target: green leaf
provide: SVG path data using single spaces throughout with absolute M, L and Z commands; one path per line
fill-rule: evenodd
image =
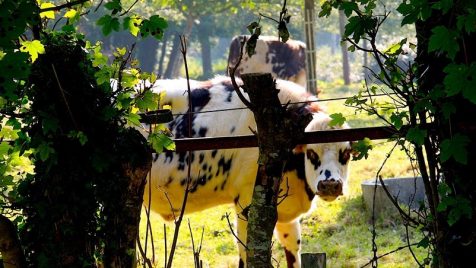
M 50 157 L 50 155 L 54 153 L 55 151 L 50 145 L 50 144 L 46 142 L 42 142 L 36 149 L 36 155 L 39 156 L 40 160 L 44 162 Z
M 162 39 L 164 32 L 168 25 L 165 19 L 157 15 L 152 15 L 148 20 L 144 19 L 140 27 L 140 32 L 142 37 L 147 37 L 149 34 L 153 36 L 157 39 Z
M 450 119 L 450 116 L 456 112 L 456 107 L 453 102 L 444 102 L 441 109 L 443 114 L 443 115 L 446 120 Z
M 142 20 L 140 17 L 136 16 L 130 16 L 132 17 L 128 17 L 124 18 L 123 24 L 123 28 L 126 30 L 130 30 L 129 31 L 133 36 L 137 36 L 140 31 L 140 25 L 142 24 Z
M 330 127 L 337 126 L 341 126 L 345 123 L 346 119 L 342 114 L 343 113 L 335 113 L 328 116 L 332 117 L 331 118 L 331 122 L 330 120 L 329 125 Z
M 144 111 L 148 109 L 153 110 L 157 108 L 159 95 L 149 90 L 146 90 L 140 97 L 135 99 L 137 107 L 138 107 L 140 111 Z
M 105 8 L 112 11 L 111 14 L 114 15 L 121 11 L 122 11 L 122 7 L 121 2 L 120 0 L 114 0 L 105 4 Z
M 468 155 L 467 147 L 470 141 L 470 140 L 467 136 L 457 133 L 452 138 L 443 140 L 441 143 L 440 157 L 440 161 L 445 162 L 452 158 L 456 161 L 462 164 L 467 164 L 467 153 Z
M 406 43 L 407 39 L 403 39 L 399 42 L 392 45 L 383 52 L 388 55 L 393 56 L 399 55 L 402 51 L 402 46 Z
M 358 10 L 358 6 L 357 3 L 353 2 L 342 2 L 341 6 L 340 4 L 340 9 L 344 10 L 344 14 L 348 17 L 352 14 L 353 11 Z
M 140 115 L 133 113 L 129 113 L 126 117 L 127 122 L 131 125 L 137 126 L 141 126 L 140 119 Z
M 118 18 L 112 17 L 109 15 L 104 15 L 104 16 L 100 18 L 97 22 L 97 25 L 102 26 L 102 33 L 106 36 L 110 34 L 113 30 L 115 31 L 119 31 L 120 26 Z
M 435 2 L 432 6 L 432 8 L 443 11 L 442 12 L 442 14 L 446 14 L 453 6 L 453 0 L 442 0 Z
M 326 1 L 322 4 L 321 9 L 321 10 L 318 15 L 320 17 L 326 17 L 330 16 L 332 9 L 332 5 L 327 1 Z
M 44 54 L 45 52 L 45 48 L 43 44 L 38 40 L 35 40 L 31 41 L 23 41 L 21 44 L 20 51 L 29 53 L 32 61 L 33 62 L 37 59 L 39 54 Z
M 424 141 L 427 136 L 427 130 L 423 129 L 420 129 L 419 127 L 414 127 L 409 129 L 406 135 L 406 139 L 411 142 L 418 145 L 423 145 Z
M 396 129 L 399 130 L 403 125 L 404 119 L 408 118 L 407 112 L 392 112 L 390 119 Z
M 461 15 L 457 17 L 457 29 L 460 30 L 464 30 L 468 33 L 472 33 L 476 31 L 476 11 L 474 10 L 468 10 L 468 14 L 465 15 Z
M 44 12 L 41 12 L 40 15 L 41 18 L 54 19 L 55 19 L 55 16 L 54 11 L 48 11 Z M 40 9 L 44 9 L 53 7 L 57 7 L 52 3 L 43 3 L 40 5 Z
M 165 149 L 170 151 L 174 151 L 176 147 L 174 141 L 168 136 L 163 133 L 153 133 L 148 136 L 149 142 L 156 153 L 162 153 Z
M 352 149 L 359 153 L 358 154 L 357 156 L 354 156 L 353 160 L 359 160 L 363 158 L 367 159 L 369 155 L 369 151 L 374 148 L 373 147 L 372 141 L 368 138 L 364 138 L 363 140 L 358 141 L 354 143 L 352 143 Z
M 448 96 L 453 96 L 461 92 L 462 92 L 463 96 L 464 97 L 476 105 L 476 90 L 473 89 L 476 87 L 476 63 L 472 63 L 470 66 L 463 64 L 454 64 L 452 63 L 445 67 L 444 72 L 448 74 L 446 76 L 444 79 L 445 90 Z
M 459 36 L 457 32 L 449 29 L 443 26 L 438 26 L 432 29 L 432 34 L 429 41 L 428 48 L 428 52 L 441 51 L 446 53 L 450 59 L 454 59 L 454 58 L 459 50 L 458 37 Z

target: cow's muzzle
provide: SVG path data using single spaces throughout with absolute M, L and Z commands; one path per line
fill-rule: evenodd
M 316 194 L 326 201 L 331 201 L 335 200 L 338 196 L 343 195 L 343 185 L 341 180 L 329 179 L 325 180 L 323 180 L 318 182 L 317 188 L 317 192 Z

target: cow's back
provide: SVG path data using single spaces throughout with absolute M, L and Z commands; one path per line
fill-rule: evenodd
M 256 45 L 255 54 L 251 57 L 245 52 L 241 62 L 234 75 L 240 76 L 247 73 L 255 73 L 259 72 L 266 73 L 270 73 L 276 78 L 291 81 L 304 87 L 306 86 L 305 55 L 306 46 L 303 42 L 295 40 L 289 40 L 285 43 L 279 41 L 276 37 L 266 36 L 260 36 Z M 229 51 L 227 72 L 237 64 L 240 53 L 241 42 L 245 36 L 237 36 L 232 39 Z

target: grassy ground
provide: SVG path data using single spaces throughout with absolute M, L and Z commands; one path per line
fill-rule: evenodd
M 314 210 L 302 219 L 303 233 L 302 243 L 304 252 L 325 252 L 327 256 L 327 267 L 360 267 L 366 264 L 372 257 L 371 213 L 364 206 L 361 191 L 361 182 L 367 180 L 375 178 L 377 171 L 381 166 L 393 144 L 378 139 L 368 159 L 351 162 L 351 168 L 348 195 L 330 203 L 317 199 Z M 199 243 L 202 230 L 204 231 L 201 255 L 206 267 L 237 267 L 237 250 L 226 219 L 223 215 L 230 213 L 230 222 L 234 221 L 233 210 L 231 206 L 223 206 L 187 216 L 182 224 L 176 256 L 174 260 L 174 267 L 193 267 L 193 256 L 191 246 L 191 239 L 188 224 L 190 222 L 195 244 Z M 392 251 L 406 244 L 406 233 L 399 216 L 389 213 L 382 213 L 376 221 L 376 243 L 379 255 Z M 394 151 L 381 173 L 384 178 L 391 177 L 412 176 L 413 172 L 407 156 L 401 151 Z M 342 101 L 325 102 L 328 113 L 339 112 L 343 113 L 353 127 L 362 127 L 376 124 L 376 120 L 364 115 L 355 115 L 353 109 L 344 106 Z M 154 250 L 156 267 L 164 267 L 164 222 L 158 215 L 152 215 L 151 220 L 153 231 Z M 403 249 L 379 259 L 379 267 L 416 267 L 409 249 Z M 358 86 L 348 88 L 337 85 L 319 85 L 322 91 L 321 99 L 345 96 L 356 93 Z M 286 267 L 284 255 L 278 243 L 274 243 L 274 249 L 275 267 Z M 172 222 L 165 225 L 169 248 L 174 228 Z M 421 238 L 419 233 L 409 232 L 410 243 L 418 242 Z M 141 223 L 141 240 L 145 239 L 145 219 Z M 417 248 L 413 248 L 416 255 L 422 259 L 426 254 Z M 152 258 L 150 236 L 148 254 Z

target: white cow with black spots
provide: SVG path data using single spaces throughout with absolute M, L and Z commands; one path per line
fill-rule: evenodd
M 301 229 L 299 221 L 301 215 L 310 210 L 312 201 L 316 195 L 327 201 L 331 201 L 343 194 L 347 179 L 351 148 L 349 142 L 303 145 L 297 146 L 292 157 L 286 164 L 281 185 L 282 191 L 287 193 L 285 199 L 280 201 L 278 208 L 278 219 L 275 229 L 275 233 L 285 250 L 288 267 L 300 267 L 300 257 Z M 237 215 L 237 232 L 240 240 L 246 242 L 247 207 L 250 204 L 257 171 L 258 148 L 254 148 L 196 151 L 191 154 L 191 184 L 185 212 L 189 213 L 228 203 L 234 204 Z M 193 137 L 244 135 L 252 134 L 250 130 L 256 128 L 252 112 L 246 109 L 204 113 L 210 111 L 245 107 L 234 91 L 229 77 L 219 77 L 207 82 L 191 81 L 193 112 L 201 112 L 193 115 L 191 124 Z M 187 153 L 166 152 L 157 156 L 153 164 L 151 179 L 151 195 L 145 190 L 144 205 L 151 199 L 151 210 L 157 212 L 166 220 L 172 220 L 179 215 L 184 196 L 187 177 Z M 163 103 L 171 105 L 173 114 L 184 114 L 188 112 L 187 80 L 159 80 L 154 85 L 153 90 L 158 93 L 162 91 L 166 92 Z M 278 80 L 277 85 L 280 100 L 283 104 L 291 102 L 315 101 L 314 97 L 309 96 L 302 87 L 291 82 Z M 305 131 L 326 130 L 332 128 L 328 125 L 330 117 L 319 109 L 315 103 L 308 103 L 301 108 L 313 111 L 313 118 Z M 189 122 L 188 115 L 179 115 L 168 126 L 177 138 L 187 137 Z M 246 262 L 246 253 L 244 247 L 239 243 L 240 258 L 238 267 L 244 267 Z

